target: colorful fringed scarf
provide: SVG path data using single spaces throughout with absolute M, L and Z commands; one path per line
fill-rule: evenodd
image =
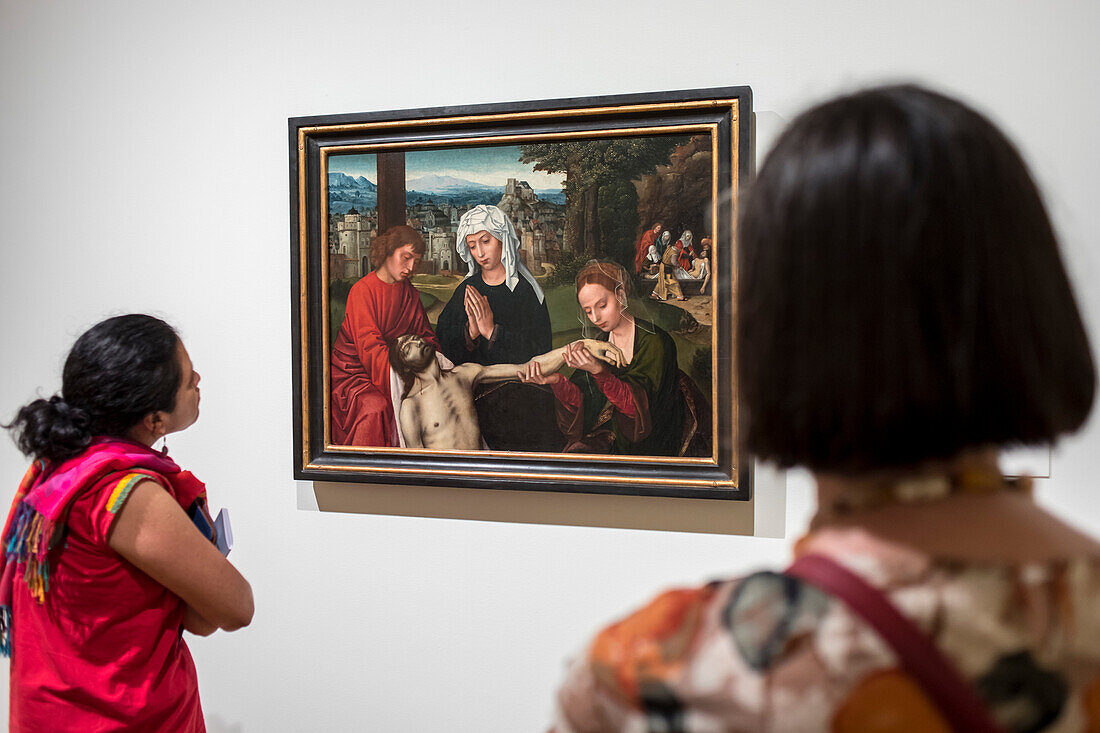
M 24 564 L 23 576 L 33 598 L 41 604 L 49 588 L 50 569 L 49 554 L 63 535 L 68 512 L 77 497 L 103 479 L 115 473 L 132 472 L 144 474 L 161 484 L 170 484 L 179 502 L 185 509 L 206 492 L 203 484 L 165 455 L 143 445 L 123 439 L 102 437 L 95 439 L 82 454 L 54 466 L 40 460 L 34 462 L 24 477 L 15 496 L 2 534 L 3 552 L 0 562 L 0 654 L 10 657 L 12 637 L 12 596 L 15 568 L 20 563 Z

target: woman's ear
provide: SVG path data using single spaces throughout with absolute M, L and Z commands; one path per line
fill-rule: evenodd
M 158 411 L 154 411 L 146 414 L 142 420 L 142 425 L 149 433 L 155 437 L 159 437 L 162 433 L 164 429 L 164 417 L 162 412 Z

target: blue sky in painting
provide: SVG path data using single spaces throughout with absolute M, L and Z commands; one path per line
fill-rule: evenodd
M 406 151 L 406 178 L 411 180 L 430 175 L 437 176 L 449 176 L 496 187 L 503 187 L 508 178 L 519 178 L 527 181 L 536 190 L 560 188 L 564 180 L 564 174 L 550 174 L 534 171 L 530 164 L 519 164 L 519 149 L 516 145 L 487 147 Z M 329 172 L 338 172 L 353 176 L 363 176 L 372 182 L 377 183 L 375 156 L 371 154 L 338 154 L 328 157 Z

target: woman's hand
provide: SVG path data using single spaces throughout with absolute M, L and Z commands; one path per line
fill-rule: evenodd
M 467 332 L 470 340 L 475 341 L 479 338 L 480 334 L 477 323 L 477 311 L 473 305 L 471 292 L 476 292 L 472 286 L 468 285 L 464 292 L 464 307 L 467 319 Z
M 580 369 L 594 375 L 604 372 L 606 368 L 602 362 L 592 355 L 583 341 L 578 341 L 570 344 L 566 347 L 564 354 L 564 358 L 567 365 L 576 369 Z
M 495 327 L 494 315 L 486 298 L 473 287 L 468 285 L 465 290 L 464 304 L 468 320 L 471 339 L 476 339 L 478 335 L 486 339 L 490 338 Z
M 472 314 L 467 300 L 466 310 L 467 318 L 467 334 L 470 342 L 474 342 L 479 338 L 480 334 L 477 324 L 476 319 Z
M 544 375 L 538 362 L 533 360 L 526 364 L 526 369 L 517 373 L 519 380 L 524 383 L 544 385 L 550 385 L 555 384 L 561 381 L 563 377 L 558 373 L 553 373 L 548 375 Z
M 616 367 L 622 367 L 625 361 L 624 355 L 619 347 L 611 343 L 592 339 L 586 339 L 582 342 L 591 354 L 599 360 Z

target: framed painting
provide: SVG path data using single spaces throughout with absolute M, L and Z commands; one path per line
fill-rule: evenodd
M 295 478 L 310 480 L 741 499 L 750 497 L 751 471 L 741 469 L 735 365 L 736 193 L 753 168 L 751 90 L 743 86 L 676 92 L 291 118 L 289 122 Z

